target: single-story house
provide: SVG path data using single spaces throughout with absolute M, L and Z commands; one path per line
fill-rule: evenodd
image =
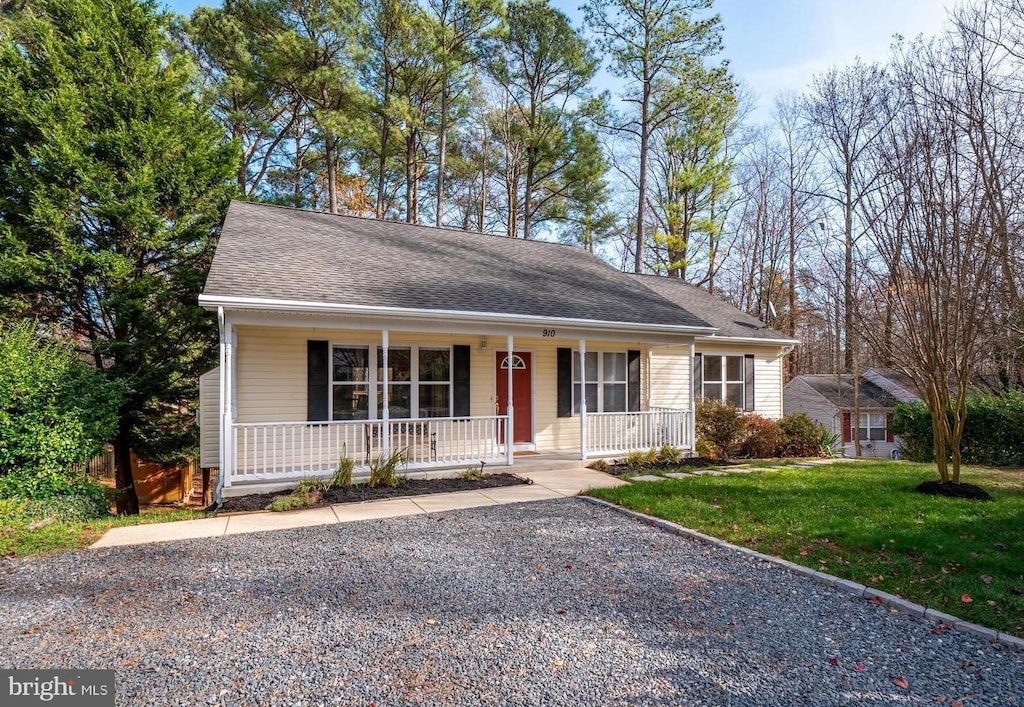
M 218 313 L 222 363 L 201 379 L 201 466 L 216 468 L 224 496 L 282 488 L 302 477 L 331 473 L 343 456 L 354 459 L 359 473 L 382 451 L 405 449 L 408 470 L 426 474 L 481 464 L 514 466 L 517 453 L 582 458 L 612 456 L 669 445 L 688 451 L 694 447 L 694 399 L 698 395 L 731 399 L 744 408 L 773 418 L 782 415 L 782 360 L 795 343 L 698 289 L 664 278 L 628 276 L 578 247 L 233 201 L 230 205 L 200 304 Z
M 854 378 L 852 374 L 806 374 L 796 376 L 786 384 L 784 391 L 784 414 L 804 413 L 840 437 L 842 453 L 852 458 L 855 454 L 854 437 L 855 429 L 861 444 L 861 456 L 891 458 L 899 449 L 901 440 L 889 430 L 895 406 L 900 402 L 909 402 L 917 399 L 912 382 L 903 375 L 888 369 L 871 368 L 864 371 L 860 378 L 855 405 Z

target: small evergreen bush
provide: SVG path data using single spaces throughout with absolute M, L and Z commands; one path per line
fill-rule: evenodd
M 697 404 L 695 424 L 698 441 L 702 440 L 712 446 L 708 449 L 716 451 L 716 456 L 728 457 L 734 455 L 738 450 L 738 445 L 742 437 L 746 423 L 745 417 L 735 405 L 719 400 L 701 399 Z
M 787 415 L 780 419 L 778 423 L 783 434 L 783 439 L 779 455 L 786 457 L 816 457 L 821 455 L 821 443 L 823 435 L 827 433 L 827 429 L 804 413 L 797 413 Z

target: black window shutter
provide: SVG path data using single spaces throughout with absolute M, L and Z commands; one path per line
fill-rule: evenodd
M 309 340 L 307 344 L 307 421 L 326 421 L 330 419 L 330 414 L 328 409 L 329 393 L 329 371 L 330 359 L 329 342 Z
M 572 417 L 572 348 L 557 348 L 557 417 Z
M 703 378 L 702 355 L 701 353 L 694 353 L 693 371 L 692 374 L 695 400 L 699 400 L 703 399 Z
M 754 411 L 754 355 L 748 354 L 744 356 L 744 380 L 745 386 L 744 411 Z
M 640 360 L 641 352 L 638 350 L 630 350 L 627 352 L 628 370 L 628 411 L 639 411 L 641 399 L 641 365 Z
M 453 383 L 453 416 L 460 417 L 466 417 L 470 415 L 470 363 L 471 347 L 467 345 L 454 345 L 452 359 Z

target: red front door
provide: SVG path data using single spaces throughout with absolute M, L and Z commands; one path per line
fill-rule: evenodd
M 507 389 L 508 391 L 507 378 L 510 365 L 512 370 L 513 386 L 514 429 L 512 438 L 514 443 L 529 443 L 533 441 L 532 417 L 532 367 L 531 354 L 527 352 L 515 352 L 510 360 L 505 351 L 498 351 L 496 357 L 496 384 L 499 416 L 507 414 L 508 400 Z

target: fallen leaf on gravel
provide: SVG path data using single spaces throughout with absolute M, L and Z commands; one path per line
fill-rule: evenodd
M 838 658 L 834 657 L 830 658 L 828 662 L 832 665 L 834 666 L 838 666 L 840 662 Z
M 560 659 L 557 659 L 553 661 L 553 665 L 557 667 L 564 665 L 564 661 Z
M 959 701 L 955 701 L 951 703 L 950 707 L 963 707 L 963 703 Z
M 855 670 L 860 671 L 862 672 L 866 670 L 866 668 L 863 664 L 858 662 L 853 666 Z
M 574 565 L 571 563 L 567 563 L 566 565 L 565 563 L 565 568 L 570 570 L 574 568 Z
M 426 622 L 429 625 L 434 625 L 437 623 L 436 619 L 430 618 L 431 619 L 427 619 Z
M 943 696 L 934 696 L 932 699 L 933 702 L 940 703 L 945 703 L 947 700 L 947 698 Z
M 945 625 L 941 623 L 933 629 L 930 633 L 941 635 L 948 631 L 949 627 L 945 626 Z
M 877 605 L 881 605 L 883 600 L 879 597 L 875 596 L 868 600 L 868 602 Z
M 962 603 L 966 603 L 968 604 L 973 602 L 973 600 L 971 596 L 967 594 L 963 594 L 962 596 L 961 594 L 960 600 Z
M 905 689 L 909 690 L 910 684 L 903 676 L 899 676 L 892 678 L 892 683 L 896 686 Z

